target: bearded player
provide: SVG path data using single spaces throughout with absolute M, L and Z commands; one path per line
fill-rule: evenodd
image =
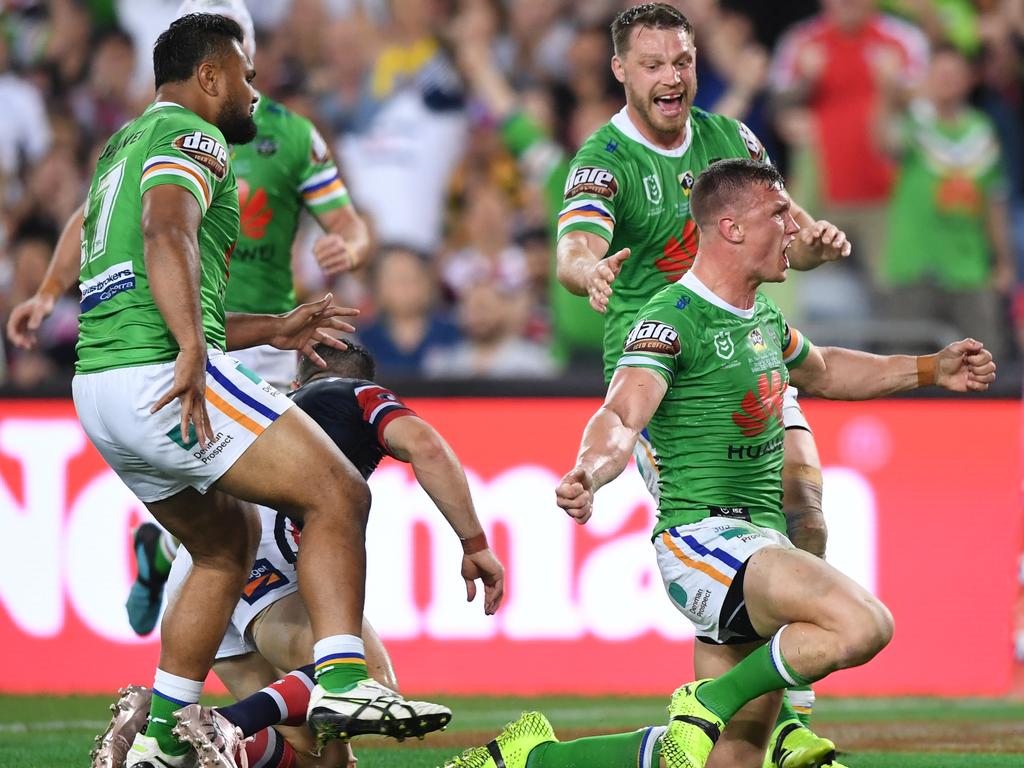
M 623 11 L 612 24 L 614 76 L 624 85 L 627 106 L 588 139 L 574 158 L 565 189 L 565 202 L 558 223 L 558 280 L 572 293 L 589 297 L 592 308 L 604 314 L 604 371 L 606 382 L 611 378 L 636 313 L 657 291 L 680 278 L 690 267 L 697 250 L 698 230 L 690 210 L 690 192 L 698 175 L 711 163 L 722 158 L 750 158 L 769 161 L 762 143 L 742 122 L 692 107 L 697 87 L 693 27 L 683 14 L 667 4 L 647 3 Z M 784 406 L 785 426 L 784 506 L 790 538 L 796 546 L 823 558 L 827 533 L 821 507 L 821 470 L 814 439 L 791 386 Z M 844 233 L 826 221 L 816 221 L 794 203 L 793 216 L 802 229 L 789 251 L 790 266 L 801 271 L 850 255 L 851 247 Z M 789 691 L 768 754 L 797 752 L 821 740 L 805 727 L 813 706 L 813 693 L 808 686 Z M 641 434 L 635 457 L 649 490 L 656 494 L 658 458 L 646 434 Z M 695 665 L 699 672 L 718 652 L 711 644 L 695 644 Z

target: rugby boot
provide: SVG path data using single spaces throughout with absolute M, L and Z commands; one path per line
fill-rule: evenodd
M 544 743 L 557 741 L 553 729 L 546 717 L 538 712 L 526 712 L 519 719 L 506 725 L 494 740 L 483 746 L 469 749 L 444 764 L 444 768 L 526 768 L 529 755 L 533 749 Z
M 836 751 L 834 742 L 817 735 L 797 721 L 788 721 L 777 726 L 772 735 L 764 763 L 762 768 L 820 768 L 824 766 L 843 767 L 835 763 Z
M 680 687 L 674 692 L 668 710 L 670 718 L 668 728 L 662 739 L 661 756 L 668 768 L 704 768 L 711 751 L 725 726 L 725 722 L 699 701 L 695 693 L 706 680 L 699 680 Z
M 144 636 L 153 631 L 160 614 L 164 589 L 168 577 L 158 572 L 156 565 L 156 551 L 160 545 L 161 529 L 152 522 L 144 522 L 135 531 L 133 549 L 137 563 L 137 576 L 131 587 L 125 605 L 131 627 L 140 636 Z
M 248 768 L 248 762 L 244 744 L 246 740 L 241 730 L 212 708 L 193 704 L 173 712 L 177 723 L 172 730 L 173 735 L 181 741 L 190 744 L 195 750 L 199 768 Z
M 91 768 L 122 768 L 136 735 L 146 728 L 152 694 L 149 689 L 141 686 L 130 685 L 118 690 L 118 700 L 109 707 L 112 713 L 110 722 L 104 732 L 95 738 L 95 744 L 90 754 Z
M 140 733 L 135 738 L 124 764 L 125 768 L 196 768 L 197 764 L 195 753 L 191 750 L 179 756 L 168 755 L 161 749 L 156 739 Z
M 452 716 L 448 708 L 434 703 L 407 700 L 394 691 L 371 679 L 366 679 L 345 692 L 329 692 L 318 684 L 312 690 L 306 717 L 320 744 L 332 739 L 348 740 L 359 735 L 382 735 L 402 740 L 411 736 L 422 738 L 428 733 L 446 728 Z

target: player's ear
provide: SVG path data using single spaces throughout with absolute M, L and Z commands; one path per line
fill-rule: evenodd
M 209 96 L 214 97 L 221 96 L 223 73 L 223 68 L 219 60 L 208 58 L 200 62 L 197 67 L 196 78 L 200 88 Z
M 718 230 L 721 237 L 727 241 L 736 244 L 740 243 L 744 240 L 744 235 L 742 226 L 736 217 L 729 215 L 719 218 L 718 223 Z
M 625 77 L 624 66 L 621 59 L 617 54 L 611 60 L 611 69 L 616 80 L 621 83 L 624 83 Z

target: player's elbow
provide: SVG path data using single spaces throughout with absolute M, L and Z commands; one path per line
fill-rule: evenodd
M 447 453 L 447 447 L 443 439 L 432 427 L 422 421 L 406 431 L 402 438 L 401 451 L 408 457 L 410 462 L 414 467 L 432 465 L 444 460 Z

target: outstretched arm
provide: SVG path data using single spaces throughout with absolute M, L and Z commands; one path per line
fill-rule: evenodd
M 418 482 L 431 498 L 462 542 L 464 551 L 462 574 L 466 584 L 468 600 L 472 601 L 476 593 L 475 579 L 481 579 L 484 585 L 485 595 L 484 603 L 485 613 L 492 614 L 498 609 L 503 595 L 503 567 L 488 547 L 483 529 L 476 512 L 465 473 L 457 457 L 443 438 L 431 425 L 414 415 L 406 415 L 392 420 L 384 427 L 383 438 L 391 454 L 399 460 L 410 463 Z
M 638 437 L 657 409 L 667 391 L 667 384 L 663 378 L 652 371 L 642 368 L 625 367 L 617 370 L 613 377 L 604 403 L 590 420 L 584 432 L 576 466 L 564 476 L 556 489 L 557 504 L 580 524 L 585 524 L 592 514 L 593 496 L 599 488 L 616 478 L 626 467 Z
M 996 365 L 991 354 L 978 340 L 966 339 L 950 344 L 936 354 L 916 357 L 905 355 L 882 356 L 836 347 L 814 347 L 801 365 L 790 372 L 792 383 L 814 395 L 836 400 L 863 400 L 881 397 L 933 384 L 954 392 L 984 392 L 995 378 Z
M 12 311 L 7 324 L 7 334 L 15 346 L 24 349 L 33 349 L 37 342 L 36 333 L 41 324 L 51 313 L 57 299 L 72 287 L 78 279 L 80 271 L 82 225 L 84 217 L 84 203 L 70 217 L 63 230 L 41 284 L 33 296 L 17 305 Z

